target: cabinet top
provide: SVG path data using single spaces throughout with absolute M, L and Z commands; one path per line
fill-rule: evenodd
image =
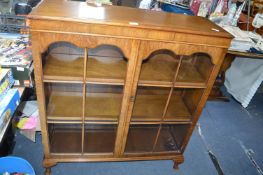
M 47 20 L 70 21 L 98 24 L 104 24 L 118 26 L 126 26 L 130 27 L 151 29 L 155 30 L 166 31 L 195 34 L 228 38 L 232 38 L 232 36 L 221 28 L 207 19 L 202 17 L 192 16 L 170 13 L 146 10 L 126 7 L 118 6 L 96 6 L 89 4 L 85 2 L 81 2 L 66 0 L 43 0 L 28 16 L 29 19 L 42 19 Z

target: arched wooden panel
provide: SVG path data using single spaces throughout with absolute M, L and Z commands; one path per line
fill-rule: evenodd
M 84 72 L 85 54 L 85 49 L 79 47 L 69 42 L 55 42 L 51 44 L 50 44 L 45 52 L 44 56 L 42 58 L 43 71 L 43 75 L 45 80 L 73 80 L 80 81 L 82 80 L 84 76 Z
M 121 49 L 127 59 L 131 58 L 131 48 L 133 40 L 129 39 L 112 38 L 103 36 L 104 37 L 86 35 L 74 34 L 73 38 L 72 35 L 65 33 L 49 33 L 45 32 L 39 33 L 32 32 L 31 32 L 33 40 L 38 40 L 38 44 L 40 48 L 39 48 L 42 53 L 46 51 L 49 45 L 56 42 L 60 41 L 67 42 L 71 43 L 81 48 L 94 48 L 98 46 L 103 44 L 116 46 Z
M 196 45 L 177 43 L 163 42 L 145 41 L 141 41 L 141 45 L 140 48 L 141 52 L 139 54 L 140 59 L 142 59 L 142 60 L 146 58 L 153 52 L 157 50 L 166 49 L 170 50 L 177 54 L 178 55 L 192 55 L 192 54 L 200 52 L 208 54 L 211 57 L 213 64 L 217 64 L 218 63 L 218 59 L 220 59 L 222 55 L 221 54 L 223 50 L 222 48 L 217 48 L 204 45 Z
M 86 70 L 86 80 L 89 82 L 101 82 L 101 81 L 105 82 L 105 81 L 117 84 L 124 84 L 126 77 L 127 70 L 128 64 L 128 60 L 125 56 L 122 51 L 119 47 L 112 45 L 103 44 L 99 45 L 94 48 L 88 49 L 87 67 Z
M 179 60 L 180 60 L 179 56 L 174 53 L 173 51 L 166 49 L 162 49 L 158 50 L 155 50 L 151 53 L 145 58 L 143 58 L 141 66 L 140 74 L 139 79 L 139 84 L 160 84 L 168 86 L 172 84 L 173 80 L 174 80 L 176 71 L 179 65 Z

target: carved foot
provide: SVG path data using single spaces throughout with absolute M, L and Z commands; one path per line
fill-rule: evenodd
M 51 167 L 55 166 L 57 163 L 49 159 L 45 159 L 45 157 L 43 161 L 43 166 L 45 169 L 45 175 L 51 175 Z
M 173 167 L 177 172 L 179 169 L 179 165 L 174 159 L 174 163 Z
M 51 175 L 51 168 L 49 167 L 50 168 L 46 168 L 45 171 L 45 175 Z

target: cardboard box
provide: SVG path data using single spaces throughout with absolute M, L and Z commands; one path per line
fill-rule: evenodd
M 13 115 L 18 105 L 19 105 L 20 97 L 19 93 L 17 89 L 10 89 L 4 96 L 2 101 L 0 103 L 0 135 L 4 132 L 3 130 L 10 119 Z
M 13 76 L 15 81 L 14 86 L 27 87 L 32 87 L 34 86 L 33 69 L 33 61 L 31 61 L 31 63 L 27 65 L 19 65 L 21 66 L 15 65 L 16 66 L 12 65 L 8 66 L 6 65 L 2 67 L 9 68 L 13 71 L 12 72 Z
M 11 90 L 12 85 L 14 84 L 14 80 L 11 69 L 1 69 L 0 76 L 0 100 L 1 102 L 3 98 L 6 93 L 10 88 Z
M 3 68 L 9 68 L 12 70 L 13 76 L 15 80 L 15 86 L 29 87 L 33 87 L 34 85 L 33 78 L 33 73 L 32 54 L 30 46 L 29 36 L 27 35 L 14 34 L 6 33 L 1 33 L 0 36 L 0 64 L 1 64 Z

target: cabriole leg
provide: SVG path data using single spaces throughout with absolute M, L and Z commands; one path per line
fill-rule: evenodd
M 51 167 L 55 166 L 57 163 L 53 161 L 52 161 L 49 159 L 44 159 L 43 162 L 43 166 L 45 169 L 45 175 L 51 175 Z
M 175 160 L 174 159 L 174 163 L 173 167 L 175 170 L 179 170 L 179 165 L 177 161 Z

